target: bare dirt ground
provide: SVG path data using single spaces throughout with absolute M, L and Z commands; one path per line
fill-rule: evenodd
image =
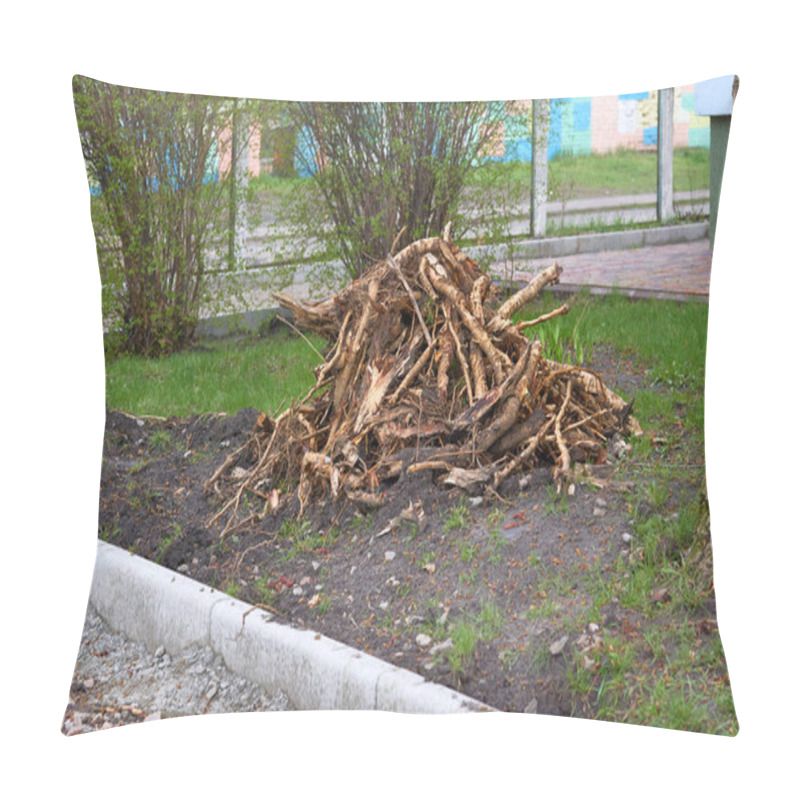
M 429 472 L 405 475 L 385 487 L 384 507 L 365 515 L 349 504 L 324 501 L 299 520 L 291 503 L 260 523 L 220 534 L 224 521 L 208 527 L 217 502 L 203 492 L 204 483 L 230 452 L 247 440 L 258 413 L 248 408 L 233 416 L 209 415 L 156 421 L 109 410 L 107 417 L 100 495 L 99 534 L 103 539 L 251 603 L 269 608 L 284 624 L 307 627 L 465 693 L 500 710 L 595 717 L 601 694 L 576 687 L 575 676 L 592 679 L 592 670 L 612 656 L 603 641 L 640 643 L 645 616 L 614 593 L 636 555 L 631 516 L 637 493 L 617 473 L 626 458 L 603 466 L 601 486 L 576 479 L 572 494 L 555 495 L 549 465 L 507 479 L 496 496 L 475 497 L 437 485 Z M 629 397 L 644 380 L 638 366 L 607 349 L 596 347 L 592 365 L 614 389 Z M 690 615 L 698 649 L 717 635 L 713 594 Z M 693 482 L 671 482 L 664 514 L 697 500 L 702 474 Z M 664 594 L 650 606 L 666 629 L 683 610 L 670 611 Z M 631 682 L 644 679 L 656 655 L 641 646 L 642 663 L 631 665 Z M 724 658 L 715 668 L 718 680 L 726 679 Z M 400 517 L 407 508 L 416 509 L 412 519 Z

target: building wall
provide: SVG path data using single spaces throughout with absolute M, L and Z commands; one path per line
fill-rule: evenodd
M 576 155 L 611 152 L 621 148 L 651 150 L 657 147 L 657 91 L 594 97 L 560 98 L 550 100 L 550 130 L 548 140 L 548 160 L 559 154 Z M 505 161 L 529 161 L 531 156 L 530 127 L 531 101 L 514 101 L 505 105 L 508 113 L 504 126 L 502 147 L 498 142 L 492 149 L 491 157 Z M 673 137 L 675 147 L 709 147 L 709 117 L 694 114 L 694 84 L 675 88 L 674 128 Z

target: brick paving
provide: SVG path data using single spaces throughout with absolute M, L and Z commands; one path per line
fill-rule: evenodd
M 712 255 L 708 239 L 693 242 L 625 250 L 578 254 L 555 259 L 549 258 L 526 261 L 517 269 L 515 277 L 522 281 L 556 260 L 563 268 L 560 284 L 562 289 L 578 286 L 598 287 L 604 289 L 637 290 L 644 294 L 686 296 L 708 300 Z M 503 272 L 500 265 L 497 272 Z

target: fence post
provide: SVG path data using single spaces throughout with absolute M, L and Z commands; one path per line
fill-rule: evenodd
M 674 88 L 658 90 L 658 123 L 657 134 L 658 164 L 657 217 L 660 222 L 665 222 L 674 217 L 673 188 L 673 128 L 674 106 Z
M 549 128 L 550 100 L 532 100 L 531 118 L 531 140 L 532 150 L 531 157 L 532 161 L 530 203 L 530 235 L 535 238 L 544 237 L 546 230 L 547 175 L 547 155 Z

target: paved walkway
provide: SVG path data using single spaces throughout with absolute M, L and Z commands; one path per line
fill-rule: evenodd
M 640 295 L 673 296 L 708 300 L 712 255 L 708 239 L 695 242 L 646 247 L 629 250 L 577 254 L 556 259 L 563 269 L 559 289 L 572 291 L 577 287 L 586 286 L 604 290 L 619 289 L 625 291 L 635 290 Z M 553 259 L 528 260 L 518 268 L 515 277 L 522 280 L 552 263 Z

